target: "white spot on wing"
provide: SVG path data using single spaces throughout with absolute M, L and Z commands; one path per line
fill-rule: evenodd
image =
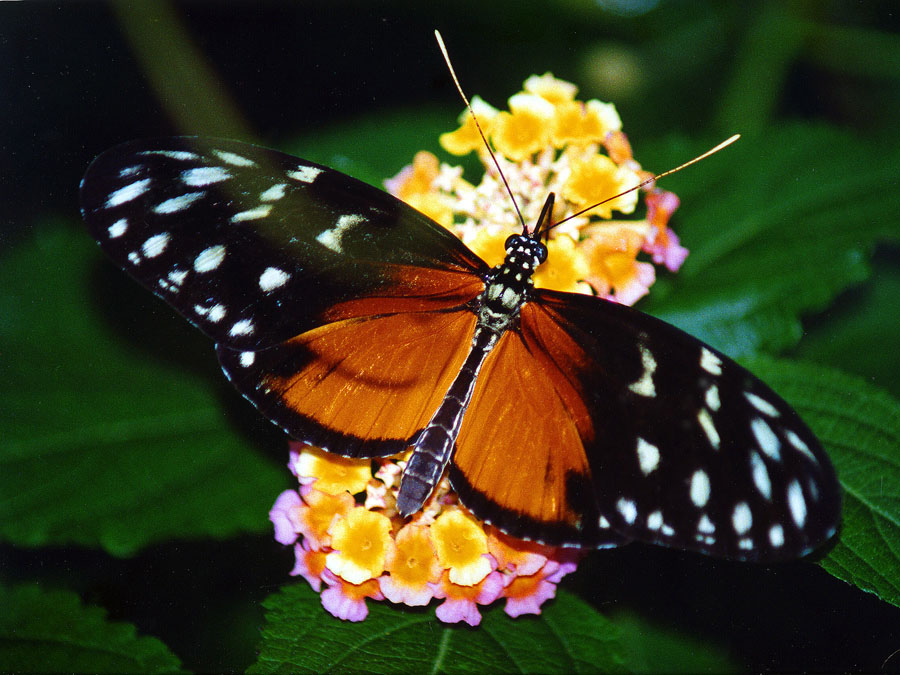
M 106 208 L 110 208 L 115 207 L 133 200 L 146 192 L 149 188 L 152 179 L 147 178 L 135 182 L 118 189 L 111 193 L 106 203 Z
M 705 401 L 708 408 L 713 412 L 718 411 L 721 405 L 718 388 L 714 383 L 707 390 L 705 394 Z
M 660 456 L 658 447 L 639 437 L 637 443 L 637 456 L 641 470 L 645 476 L 649 474 L 658 467 Z
M 739 502 L 735 507 L 732 516 L 732 523 L 735 531 L 738 535 L 742 535 L 749 531 L 752 524 L 752 512 L 746 502 Z
M 783 527 L 779 524 L 774 524 L 769 531 L 769 540 L 772 546 L 776 548 L 781 547 L 784 543 L 784 534 Z
M 767 500 L 771 498 L 771 481 L 765 463 L 757 452 L 751 452 L 750 457 L 750 461 L 753 481 L 759 491 Z
M 194 269 L 199 273 L 203 273 L 211 271 L 217 268 L 221 263 L 225 256 L 226 250 L 223 245 L 215 245 L 204 250 L 194 259 Z
M 255 352 L 242 352 L 239 357 L 240 361 L 240 365 L 244 367 L 248 367 L 252 366 L 255 361 Z
M 188 169 L 182 172 L 181 179 L 184 184 L 195 187 L 202 187 L 224 181 L 231 177 L 230 171 L 223 167 L 214 166 L 212 167 L 200 167 Z
M 712 447 L 717 450 L 720 445 L 720 437 L 716 429 L 711 416 L 708 410 L 704 408 L 701 408 L 698 413 L 698 420 Z
M 748 391 L 743 394 L 751 404 L 754 407 L 759 411 L 771 417 L 775 417 L 779 416 L 779 411 L 769 402 L 754 393 Z
M 738 542 L 738 547 L 743 550 L 752 550 L 753 546 L 753 541 L 750 537 L 741 538 Z
M 600 528 L 607 529 L 611 526 L 609 522 L 605 517 L 606 516 L 601 515 L 598 520 L 598 525 Z
M 758 417 L 751 420 L 751 429 L 760 449 L 768 456 L 777 461 L 780 461 L 780 441 L 769 425 L 761 418 Z
M 179 287 L 183 283 L 187 276 L 188 272 L 184 270 L 174 269 L 168 273 L 168 277 L 171 282 Z
M 116 238 L 122 236 L 126 232 L 128 225 L 127 219 L 123 218 L 118 220 L 109 226 L 108 230 L 110 238 Z
M 207 193 L 202 192 L 196 192 L 188 193 L 172 198 L 166 200 L 154 207 L 153 212 L 160 214 L 167 214 L 176 213 L 189 207 L 195 202 L 203 197 Z
M 264 218 L 268 216 L 272 209 L 272 204 L 267 204 L 234 214 L 231 218 L 231 222 L 235 223 Z
M 165 232 L 152 236 L 145 241 L 142 246 L 141 249 L 145 257 L 152 258 L 161 254 L 167 246 L 170 240 L 170 236 L 168 232 Z
M 356 225 L 365 221 L 365 218 L 360 215 L 350 214 L 340 216 L 337 221 L 335 227 L 322 232 L 315 238 L 318 242 L 327 248 L 338 253 L 342 253 L 342 238 L 346 232 Z
M 784 432 L 789 443 L 795 448 L 803 453 L 814 462 L 818 463 L 818 461 L 806 443 L 792 430 L 789 429 Z
M 788 486 L 787 494 L 789 507 L 794 521 L 798 527 L 803 527 L 807 513 L 807 506 L 799 483 L 795 478 Z
M 722 363 L 721 359 L 708 349 L 704 347 L 701 350 L 700 366 L 709 373 L 715 375 L 721 375 L 721 367 Z
M 282 270 L 274 267 L 268 267 L 261 275 L 259 279 L 259 287 L 265 292 L 269 292 L 283 286 L 291 276 Z
M 133 251 L 128 254 L 127 258 L 133 265 L 137 265 L 141 262 L 141 258 L 137 251 Z
M 637 510 L 635 502 L 624 498 L 620 498 L 615 506 L 626 522 L 629 526 L 635 522 L 637 515 Z
M 143 151 L 138 154 L 145 155 L 157 155 L 181 161 L 187 161 L 199 159 L 199 156 L 192 152 L 184 151 L 158 150 L 153 150 L 149 151 Z
M 252 160 L 232 152 L 215 149 L 211 152 L 223 161 L 234 166 L 247 167 L 254 167 L 258 165 Z
M 274 185 L 261 193 L 260 198 L 261 201 L 276 201 L 281 199 L 284 197 L 287 184 L 283 183 L 279 183 Z
M 322 173 L 323 169 L 315 167 L 305 166 L 307 167 L 298 167 L 298 170 L 289 171 L 285 174 L 290 178 L 297 181 L 308 184 L 313 182 L 320 173 Z
M 657 510 L 649 514 L 647 518 L 647 528 L 654 531 L 658 530 L 662 527 L 663 523 L 663 517 L 661 511 Z
M 252 321 L 248 319 L 242 319 L 233 324 L 229 332 L 231 336 L 249 335 L 253 333 L 254 329 Z
M 703 514 L 698 524 L 697 529 L 700 532 L 706 534 L 713 534 L 715 531 L 715 526 L 710 519 L 707 514 Z
M 208 314 L 208 318 L 211 322 L 216 323 L 223 319 L 226 314 L 226 307 L 220 304 L 217 304 L 212 306 L 209 310 Z
M 227 313 L 226 307 L 220 304 L 216 304 L 208 308 L 201 305 L 194 305 L 194 311 L 199 315 L 205 317 L 211 322 L 216 323 L 220 321 Z
M 656 396 L 655 387 L 652 378 L 653 374 L 657 368 L 657 364 L 651 352 L 646 346 L 639 344 L 643 370 L 641 377 L 635 382 L 629 385 L 629 390 L 639 395 L 652 398 Z
M 701 470 L 696 470 L 691 478 L 690 491 L 690 497 L 693 503 L 699 508 L 705 506 L 709 499 L 711 490 L 709 478 L 705 471 Z

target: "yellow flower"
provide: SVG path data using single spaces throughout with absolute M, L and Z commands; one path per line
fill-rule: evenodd
M 561 235 L 547 242 L 548 254 L 548 259 L 552 261 L 552 265 L 542 265 L 535 271 L 534 278 L 535 286 L 566 292 L 575 292 L 579 290 L 579 284 L 590 274 L 590 268 L 583 254 L 576 248 L 576 244 L 569 235 Z
M 384 570 L 387 555 L 392 545 L 390 519 L 380 513 L 369 511 L 362 507 L 356 507 L 344 518 L 335 522 L 332 527 L 331 534 L 333 551 L 326 556 L 326 568 L 351 584 L 360 584 L 381 574 Z
M 592 155 L 572 161 L 572 171 L 562 190 L 562 196 L 577 205 L 583 207 L 595 204 L 636 185 L 640 182 L 636 173 L 629 169 L 618 166 L 605 155 L 593 154 Z M 638 192 L 634 191 L 610 201 L 593 210 L 592 214 L 602 218 L 610 218 L 612 210 L 616 209 L 623 213 L 632 213 L 637 203 Z
M 573 100 L 578 90 L 577 85 L 554 77 L 552 73 L 548 72 L 541 76 L 533 75 L 526 79 L 523 86 L 524 91 L 539 96 L 551 103 L 558 104 Z
M 386 569 L 390 575 L 381 578 L 381 590 L 391 602 L 419 606 L 427 604 L 434 595 L 428 583 L 437 581 L 442 571 L 434 551 L 427 527 L 415 524 L 411 524 L 402 528 L 395 536 L 395 547 L 387 554 Z
M 557 105 L 552 135 L 555 147 L 562 147 L 568 143 L 585 144 L 603 141 L 607 134 L 622 125 L 614 106 L 593 99 L 585 104 L 575 101 L 568 101 Z
M 504 244 L 507 238 L 512 234 L 518 234 L 519 231 L 511 228 L 497 229 L 490 229 L 484 228 L 476 231 L 472 239 L 466 243 L 469 248 L 486 262 L 489 266 L 493 267 L 502 263 L 505 257 L 505 251 Z
M 550 138 L 551 122 L 554 116 L 554 106 L 542 98 L 531 94 L 519 93 L 510 98 L 509 103 L 511 112 L 501 111 L 495 119 L 492 127 L 491 136 L 497 151 L 507 158 L 517 161 L 523 160 L 548 146 Z
M 469 514 L 458 508 L 452 508 L 444 511 L 431 526 L 431 538 L 441 566 L 449 569 L 449 578 L 452 583 L 465 586 L 477 584 L 491 572 L 490 559 L 486 556 L 488 552 L 486 535 L 481 525 Z
M 342 457 L 311 446 L 307 446 L 301 450 L 294 466 L 296 474 L 300 477 L 308 478 L 315 477 L 315 489 L 333 496 L 345 491 L 351 494 L 362 492 L 371 477 L 370 460 L 362 460 Z
M 466 109 L 460 116 L 459 120 L 461 127 L 455 131 L 442 134 L 439 138 L 440 145 L 451 154 L 464 155 L 474 150 L 484 152 L 484 143 L 479 134 L 471 114 Z M 485 135 L 490 135 L 493 122 L 499 112 L 476 95 L 470 102 Z

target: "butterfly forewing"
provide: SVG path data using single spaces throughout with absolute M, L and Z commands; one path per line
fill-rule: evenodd
M 796 557 L 805 554 L 834 534 L 839 520 L 840 490 L 832 467 L 821 446 L 793 409 L 756 377 L 720 353 L 670 325 L 625 306 L 549 291 L 539 291 L 536 311 L 523 311 L 522 334 L 532 347 L 547 350 L 562 372 L 578 386 L 590 411 L 592 428 L 583 436 L 600 513 L 614 530 L 634 539 L 733 558 L 768 560 Z M 568 332 L 578 349 L 567 349 L 540 339 L 549 321 Z
M 225 140 L 178 138 L 128 143 L 109 150 L 94 161 L 81 184 L 82 215 L 103 248 L 135 278 L 165 300 L 217 342 L 236 349 L 251 350 L 270 346 L 334 319 L 325 315 L 337 305 L 370 297 L 401 297 L 420 294 L 418 283 L 429 271 L 460 275 L 460 284 L 485 271 L 486 265 L 443 228 L 386 193 L 334 171 L 279 152 Z M 343 304 L 345 317 L 353 311 Z

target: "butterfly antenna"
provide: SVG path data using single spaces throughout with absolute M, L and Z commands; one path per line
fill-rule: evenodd
M 725 148 L 736 141 L 740 138 L 740 134 L 735 134 L 704 153 L 674 168 L 653 176 L 628 189 L 583 209 L 563 219 L 551 226 L 551 229 L 583 214 L 601 205 L 616 199 L 622 196 L 639 189 L 664 177 L 673 174 L 694 164 Z
M 511 189 L 497 159 L 468 99 L 462 89 L 451 62 L 440 32 L 435 29 L 435 36 L 442 54 L 454 83 L 469 112 L 490 156 L 509 195 L 519 219 L 523 227 L 523 231 L 527 231 L 527 227 L 518 205 Z

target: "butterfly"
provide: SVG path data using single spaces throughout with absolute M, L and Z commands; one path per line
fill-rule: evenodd
M 552 225 L 552 194 L 535 228 L 507 238 L 505 261 L 492 269 L 446 229 L 392 196 L 332 169 L 276 151 L 227 140 L 174 138 L 126 143 L 103 153 L 91 164 L 81 184 L 82 213 L 91 233 L 113 260 L 212 339 L 225 376 L 262 414 L 295 438 L 348 457 L 379 459 L 414 449 L 401 480 L 398 510 L 406 516 L 421 508 L 444 471 L 464 507 L 512 536 L 563 546 L 611 547 L 635 540 L 741 560 L 779 560 L 805 555 L 835 533 L 840 519 L 840 489 L 830 461 L 799 415 L 764 383 L 722 353 L 670 325 L 630 307 L 589 296 L 533 287 L 531 274 L 548 258 L 542 236 Z

